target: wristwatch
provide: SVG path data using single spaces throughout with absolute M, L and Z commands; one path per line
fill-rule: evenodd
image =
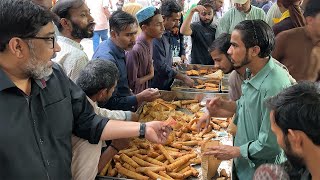
M 140 138 L 145 138 L 146 124 L 144 123 L 140 123 L 139 137 Z

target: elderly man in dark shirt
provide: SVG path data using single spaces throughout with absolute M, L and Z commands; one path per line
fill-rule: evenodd
M 179 14 L 181 12 L 181 8 L 179 4 L 174 0 L 169 0 L 163 2 L 160 8 L 160 11 L 163 17 L 164 21 L 165 32 L 162 37 L 153 40 L 153 49 L 154 71 L 154 77 L 150 86 L 156 88 L 163 90 L 169 90 L 172 83 L 175 78 L 183 81 L 189 86 L 193 86 L 194 83 L 192 79 L 187 76 L 180 73 L 176 71 L 172 68 L 173 59 L 172 58 L 172 47 L 171 49 L 173 39 L 171 32 L 177 21 L 181 20 Z
M 138 94 L 134 95 L 129 87 L 128 80 L 128 75 L 126 65 L 125 50 L 131 50 L 135 44 L 136 36 L 138 29 L 137 21 L 133 16 L 125 12 L 120 10 L 113 13 L 109 19 L 110 31 L 111 37 L 107 40 L 102 42 L 98 47 L 96 51 L 93 56 L 93 59 L 109 60 L 115 63 L 118 68 L 120 75 L 117 85 L 114 92 L 112 96 L 108 102 L 100 105 L 108 109 L 117 110 L 130 110 L 132 111 L 136 109 L 138 105 L 144 101 L 152 101 L 160 96 L 158 90 L 152 89 L 147 89 Z
M 169 132 L 162 122 L 140 123 L 115 121 L 100 117 L 95 114 L 83 91 L 70 80 L 59 66 L 50 60 L 55 53 L 60 51 L 60 47 L 55 40 L 52 14 L 47 10 L 29 0 L 0 0 L 0 7 L 1 14 L 0 19 L 0 128 L 0 179 L 32 179 L 36 180 L 51 179 L 71 179 L 71 137 L 72 133 L 93 143 L 97 143 L 101 140 L 106 140 L 141 136 L 155 142 L 164 143 Z

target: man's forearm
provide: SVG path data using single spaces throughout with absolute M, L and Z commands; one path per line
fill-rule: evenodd
M 101 171 L 105 166 L 113 157 L 115 155 L 118 153 L 115 149 L 109 146 L 102 154 L 100 157 L 99 163 L 98 166 L 98 173 L 102 172 Z
M 192 34 L 192 31 L 190 26 L 191 22 L 194 12 L 194 10 L 192 9 L 186 18 L 183 22 L 180 29 L 180 33 L 184 35 L 188 36 Z
M 137 79 L 138 83 L 139 84 L 143 84 L 148 81 L 152 79 L 152 78 L 155 76 L 151 73 L 147 75 Z
M 121 139 L 124 138 L 137 137 L 139 136 L 140 124 L 139 122 L 118 121 L 115 120 L 109 120 L 105 127 L 103 131 L 100 139 L 103 140 Z

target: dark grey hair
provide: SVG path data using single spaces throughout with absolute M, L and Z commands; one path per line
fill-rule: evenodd
M 111 61 L 108 60 L 92 59 L 80 73 L 79 78 L 76 80 L 76 84 L 82 88 L 82 89 L 86 94 L 86 95 L 90 97 L 98 93 L 100 90 L 105 89 L 111 89 L 115 84 L 119 77 L 119 72 L 117 66 Z

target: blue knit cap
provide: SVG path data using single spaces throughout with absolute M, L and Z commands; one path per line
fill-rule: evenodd
M 147 7 L 146 7 L 140 10 L 136 13 L 136 17 L 138 21 L 138 23 L 140 23 L 154 16 L 156 8 L 153 6 L 149 6 Z

